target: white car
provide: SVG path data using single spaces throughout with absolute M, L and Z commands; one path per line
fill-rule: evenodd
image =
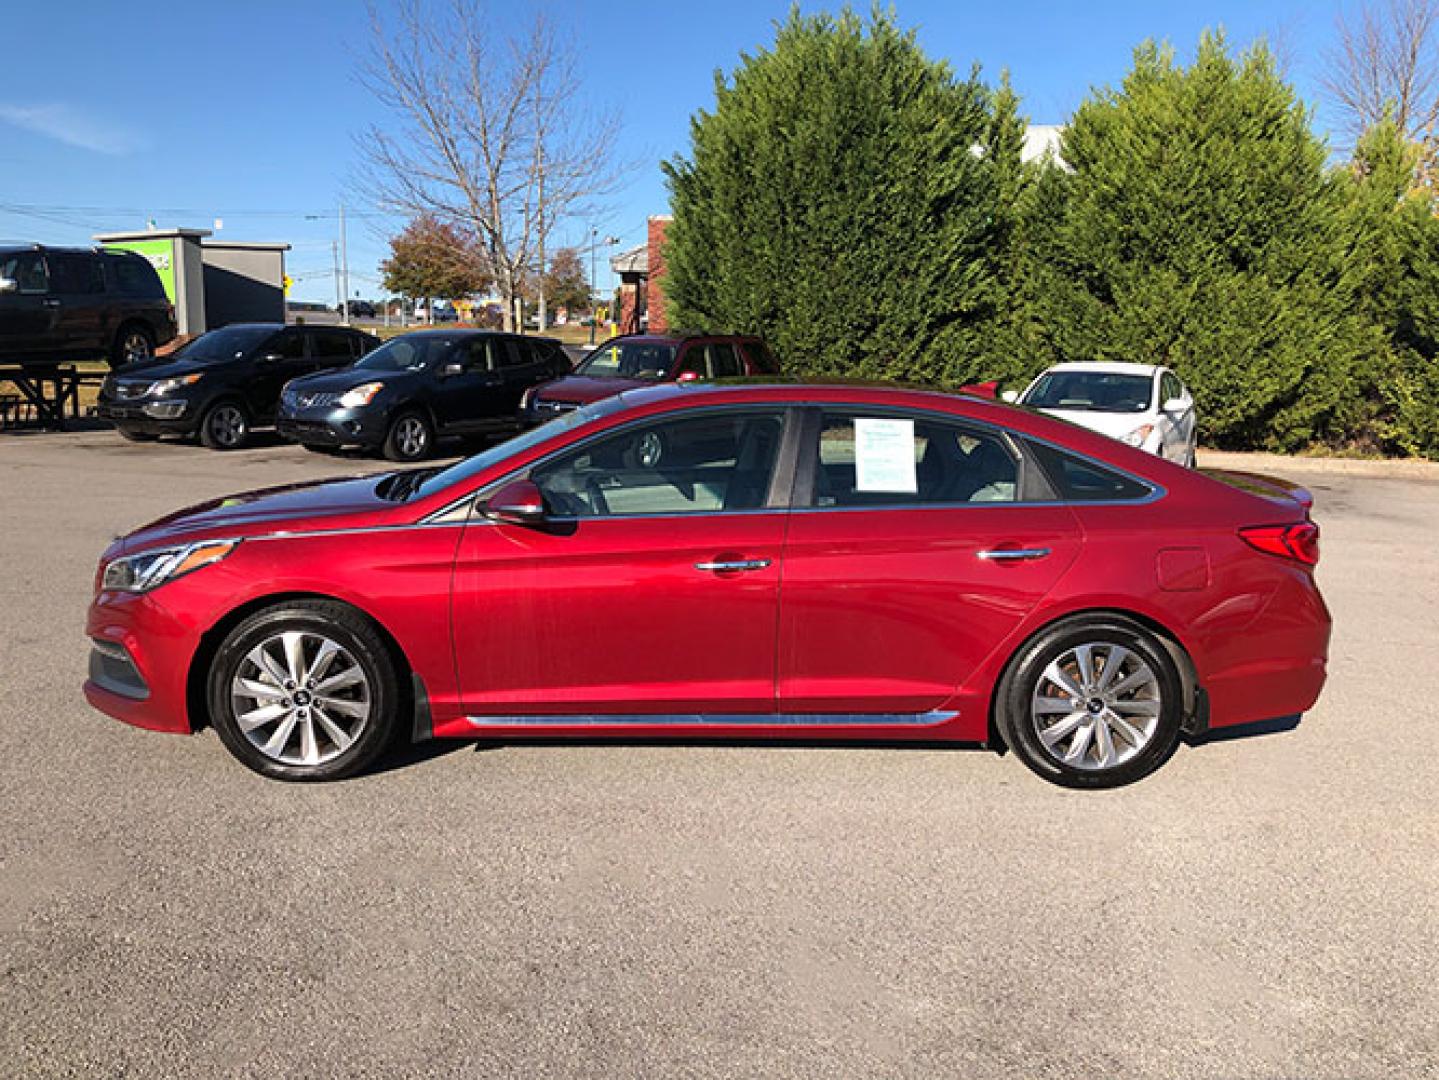
M 1193 396 L 1175 373 L 1167 368 L 1143 364 L 1115 362 L 1076 362 L 1055 365 L 1036 378 L 1022 393 L 1005 392 L 1004 400 L 1031 407 L 1072 422 L 1180 464 L 1194 467 L 1196 443 L 1196 414 Z

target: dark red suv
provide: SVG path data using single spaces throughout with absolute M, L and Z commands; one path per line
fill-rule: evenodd
M 660 335 L 621 335 L 602 344 L 581 361 L 571 374 L 528 391 L 521 406 L 522 419 L 530 423 L 539 423 L 589 403 L 632 389 L 667 381 L 684 382 L 748 376 L 771 376 L 779 373 L 778 365 L 762 339 L 752 336 L 692 334 Z

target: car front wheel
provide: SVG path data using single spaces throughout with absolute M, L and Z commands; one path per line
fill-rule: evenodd
M 1112 788 L 1137 781 L 1161 766 L 1178 746 L 1184 709 L 1182 682 L 1167 649 L 1150 630 L 1121 617 L 1081 616 L 1058 623 L 1029 641 L 1006 673 L 997 696 L 997 721 L 1006 742 L 1032 771 L 1055 784 L 1075 788 Z
M 433 445 L 434 435 L 432 428 L 425 416 L 417 412 L 404 412 L 397 416 L 391 425 L 383 447 L 384 456 L 393 461 L 413 462 L 422 460 L 429 456 Z
M 221 401 L 210 408 L 205 414 L 200 425 L 200 438 L 203 445 L 211 449 L 230 450 L 242 447 L 249 438 L 250 422 L 245 408 L 236 402 Z
M 225 746 L 247 767 L 266 776 L 290 781 L 317 781 L 344 778 L 363 770 L 383 752 L 397 727 L 402 699 L 396 665 L 379 633 L 365 618 L 342 604 L 325 601 L 294 601 L 259 611 L 233 628 L 217 651 L 208 675 L 208 701 L 211 720 Z

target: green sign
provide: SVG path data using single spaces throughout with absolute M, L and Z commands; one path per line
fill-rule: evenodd
M 106 249 L 131 251 L 144 257 L 153 266 L 160 278 L 167 296 L 172 304 L 177 303 L 176 296 L 174 256 L 174 241 L 169 238 L 153 240 L 129 240 L 105 244 Z

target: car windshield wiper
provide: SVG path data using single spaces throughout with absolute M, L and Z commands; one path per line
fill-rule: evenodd
M 439 468 L 432 467 L 423 469 L 411 470 L 393 473 L 383 478 L 376 487 L 376 495 L 389 501 L 402 502 L 409 498 L 424 482 L 440 472 Z

